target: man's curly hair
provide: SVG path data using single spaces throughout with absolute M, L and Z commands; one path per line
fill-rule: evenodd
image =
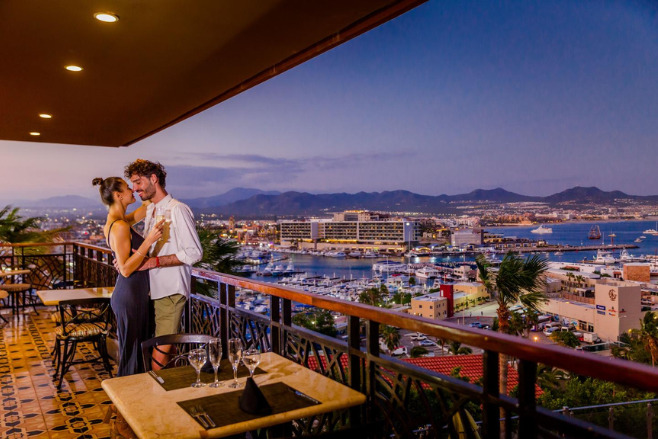
M 127 179 L 136 174 L 145 177 L 149 177 L 155 174 L 160 185 L 164 190 L 166 183 L 166 176 L 167 174 L 163 165 L 158 162 L 153 162 L 142 159 L 138 159 L 125 167 L 124 175 Z

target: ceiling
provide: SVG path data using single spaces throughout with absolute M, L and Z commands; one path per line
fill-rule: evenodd
M 103 146 L 128 146 L 308 60 L 416 6 L 426 0 L 156 0 L 20 0 L 0 2 L 0 61 L 0 140 L 28 141 Z M 120 18 L 116 23 L 104 23 L 94 18 L 96 12 L 111 12 Z M 65 69 L 67 65 L 81 66 L 83 71 L 72 72 Z M 39 117 L 43 113 L 52 115 L 50 119 Z

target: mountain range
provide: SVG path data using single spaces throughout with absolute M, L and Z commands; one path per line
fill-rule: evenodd
M 631 195 L 618 191 L 603 191 L 595 187 L 574 187 L 561 192 L 544 197 L 522 195 L 499 188 L 489 190 L 479 189 L 465 194 L 429 196 L 402 190 L 378 192 L 371 192 L 320 194 L 291 191 L 283 193 L 250 188 L 235 188 L 216 196 L 180 200 L 199 212 L 249 217 L 319 215 L 337 211 L 356 209 L 409 212 L 440 213 L 452 213 L 467 204 L 485 205 L 518 202 L 539 202 L 554 206 L 563 203 L 578 206 L 625 203 L 631 202 L 646 203 L 658 203 L 658 195 L 646 196 Z M 74 195 L 67 195 L 32 201 L 17 201 L 10 204 L 24 208 L 74 208 L 91 209 L 102 208 L 98 200 Z

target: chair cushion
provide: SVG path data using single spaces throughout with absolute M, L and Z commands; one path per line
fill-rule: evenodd
M 2 290 L 0 290 L 0 300 L 3 299 L 7 298 L 9 295 L 10 294 L 6 291 Z
M 81 324 L 66 325 L 67 333 L 68 334 L 64 335 L 64 327 L 60 326 L 55 328 L 55 335 L 60 338 L 75 337 L 76 338 L 89 337 L 102 334 L 108 334 L 110 327 L 110 325 L 102 323 L 79 323 Z
M 93 308 L 81 308 L 77 311 L 80 313 L 86 313 L 89 317 L 87 318 L 91 318 L 93 316 L 99 317 L 100 316 L 102 312 L 100 310 Z M 51 315 L 51 320 L 58 326 L 61 322 L 61 316 L 60 312 L 56 312 L 52 314 Z M 71 320 L 69 315 L 69 319 L 67 319 L 67 322 Z

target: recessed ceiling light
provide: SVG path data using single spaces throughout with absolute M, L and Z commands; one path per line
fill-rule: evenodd
M 73 65 L 67 65 L 65 68 L 70 71 L 74 72 L 78 72 L 83 70 L 83 68 L 79 66 Z
M 99 12 L 94 14 L 94 16 L 97 20 L 108 23 L 112 23 L 116 22 L 120 19 L 117 15 L 105 12 Z
M 30 132 L 29 134 L 32 136 L 40 136 L 40 132 Z
M 48 119 L 52 118 L 52 114 L 42 113 L 40 114 L 39 115 L 40 118 Z

